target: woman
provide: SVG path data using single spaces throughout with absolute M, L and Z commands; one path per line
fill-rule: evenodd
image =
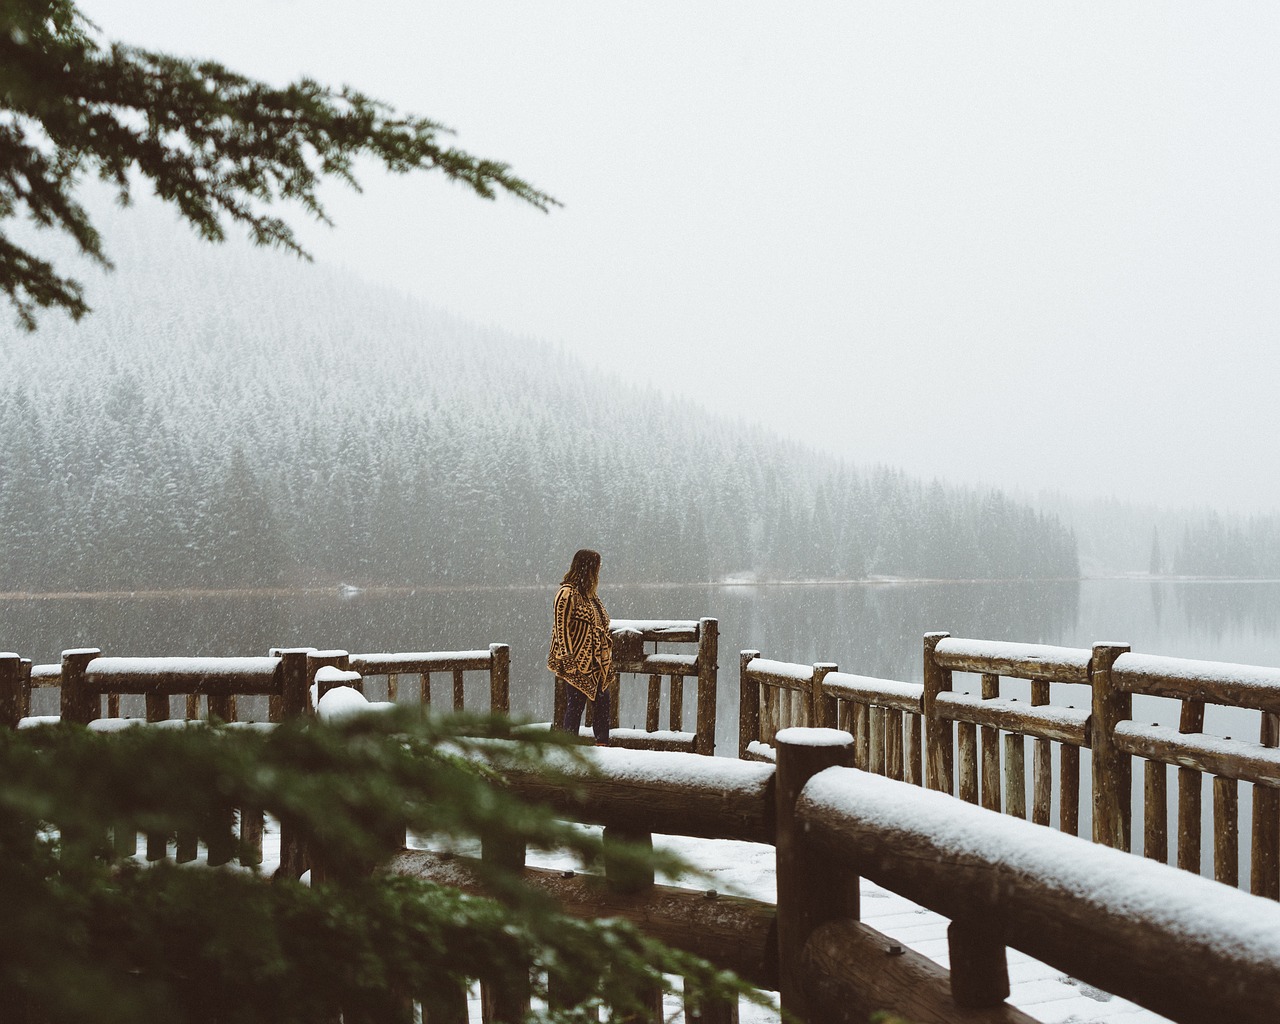
M 567 700 L 563 719 L 555 724 L 577 736 L 583 712 L 588 701 L 593 702 L 593 728 L 596 745 L 608 746 L 611 715 L 611 685 L 614 679 L 610 619 L 597 593 L 601 562 L 600 553 L 583 548 L 576 552 L 555 598 L 553 629 L 548 662 L 548 669 L 566 683 Z

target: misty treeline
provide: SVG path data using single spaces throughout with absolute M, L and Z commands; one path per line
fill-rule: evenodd
M 1280 515 L 1260 515 L 1233 519 L 1210 513 L 1206 513 L 1185 526 L 1171 562 L 1171 570 L 1178 575 L 1250 577 L 1280 579 Z
M 769 578 L 859 578 L 869 574 L 954 578 L 1064 577 L 1078 572 L 1074 537 L 1058 520 L 994 492 L 924 484 L 889 469 L 862 472 L 752 427 L 708 415 L 687 403 L 588 368 L 552 346 L 467 325 L 381 289 L 266 254 L 185 244 L 142 219 L 113 228 L 119 271 L 92 289 L 96 313 L 76 327 L 50 320 L 32 337 L 9 332 L 0 348 L 0 591 L 291 586 L 347 581 L 364 584 L 544 583 L 559 577 L 577 546 L 599 547 L 614 582 L 698 582 L 745 574 Z

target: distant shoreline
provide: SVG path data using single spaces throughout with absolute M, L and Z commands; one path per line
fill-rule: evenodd
M 418 593 L 489 593 L 546 590 L 555 586 L 553 582 L 518 584 L 434 584 L 412 585 L 340 585 L 227 589 L 169 588 L 99 591 L 66 591 L 44 592 L 20 591 L 0 592 L 0 601 L 158 599 L 180 599 L 319 596 L 327 596 L 351 600 L 367 596 L 410 595 Z M 618 583 L 607 585 L 607 589 L 628 590 L 646 589 L 784 587 L 1001 584 L 1006 583 L 1059 583 L 1107 581 L 1142 583 L 1279 583 L 1275 577 L 1209 576 L 1152 576 L 1144 574 L 1118 574 L 1071 577 L 945 578 L 883 577 L 844 579 L 749 580 L 736 579 L 699 583 Z

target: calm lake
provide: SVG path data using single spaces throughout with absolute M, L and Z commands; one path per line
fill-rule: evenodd
M 918 582 L 680 587 L 611 587 L 606 579 L 601 593 L 614 618 L 718 618 L 720 625 L 720 704 L 716 752 L 732 756 L 736 751 L 738 650 L 754 647 L 770 658 L 804 663 L 834 661 L 846 672 L 920 682 L 922 634 L 938 629 L 960 636 L 1085 647 L 1100 640 L 1128 642 L 1134 651 L 1280 667 L 1280 581 L 1164 581 L 1117 579 L 1064 582 Z M 512 647 L 512 708 L 542 721 L 550 717 L 551 681 L 545 667 L 553 588 L 491 590 L 368 591 L 345 597 L 336 591 L 269 594 L 126 596 L 58 598 L 0 598 L 0 650 L 15 651 L 39 663 L 56 662 L 63 648 L 95 646 L 114 656 L 265 654 L 273 646 L 309 646 L 353 652 L 473 649 L 504 641 Z M 1210 710 L 1205 731 L 1257 740 L 1258 713 Z M 1139 700 L 1134 714 L 1142 720 L 1176 726 L 1178 710 L 1173 701 Z M 623 704 L 623 724 L 642 724 L 643 698 L 637 685 Z M 1054 687 L 1053 702 L 1088 705 L 1084 687 Z M 1241 850 L 1247 863 L 1249 786 L 1241 786 Z M 1004 694 L 1019 697 L 1025 691 L 1006 681 Z M 692 686 L 688 686 L 686 722 L 692 722 Z M 1081 812 L 1081 830 L 1087 829 L 1088 802 Z

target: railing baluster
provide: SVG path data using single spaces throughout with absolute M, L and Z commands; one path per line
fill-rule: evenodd
M 978 787 L 978 759 L 976 726 L 969 722 L 958 722 L 956 728 L 958 763 L 958 798 L 966 802 L 976 804 L 979 798 Z
M 454 669 L 452 673 L 452 692 L 453 710 L 456 712 L 464 711 L 465 704 L 464 672 L 460 669 Z
M 1060 749 L 1060 762 L 1059 766 L 1060 780 L 1059 829 L 1066 834 L 1079 835 L 1080 779 L 1080 748 L 1072 744 L 1061 744 Z
M 875 774 L 885 775 L 885 721 L 884 708 L 880 706 L 870 706 L 868 715 L 869 727 L 869 757 L 868 770 Z
M 669 728 L 673 731 L 683 731 L 683 677 L 678 675 L 671 675 L 669 685 Z
M 886 773 L 890 778 L 900 781 L 904 778 L 903 719 L 903 712 L 899 709 L 890 708 L 885 710 L 886 750 Z
M 1234 779 L 1217 776 L 1213 777 L 1214 847 L 1214 876 L 1216 880 L 1232 886 L 1238 886 L 1239 875 L 1238 820 L 1238 782 Z
M 981 803 L 984 808 L 1000 812 L 1002 799 L 1000 748 L 1000 730 L 994 727 L 983 726 L 980 731 L 982 767 L 981 786 Z M 999 675 L 985 672 L 982 676 L 982 700 L 999 699 Z
M 1182 766 L 1178 770 L 1177 850 L 1177 866 L 1196 873 L 1201 872 L 1202 862 L 1201 836 L 1202 832 L 1202 773 L 1196 769 Z M 1204 702 L 1199 700 L 1184 700 L 1181 705 L 1179 729 L 1180 734 L 1199 733 L 1203 731 L 1204 717 Z
M 1005 738 L 1005 813 L 1012 816 L 1025 819 L 1027 815 L 1026 808 L 1024 736 L 1018 733 L 1006 733 Z
M 660 726 L 661 696 L 661 685 L 662 675 L 654 673 L 649 676 L 646 710 L 646 731 L 653 732 L 658 730 Z
M 1034 823 L 1049 826 L 1051 816 L 1052 768 L 1051 741 L 1037 736 L 1033 743 L 1033 758 L 1032 781 L 1033 798 L 1032 805 L 1032 819 Z M 1031 702 L 1033 706 L 1044 706 L 1050 704 L 1050 683 L 1045 680 L 1033 680 L 1031 684 Z
M 145 698 L 146 719 L 149 724 L 168 720 L 170 716 L 170 702 L 167 694 L 147 694 Z M 169 837 L 167 833 L 152 832 L 147 834 L 146 857 L 149 862 L 166 859 Z M 133 844 L 136 849 L 136 836 Z
M 1280 790 L 1255 783 L 1252 788 L 1253 800 L 1250 887 L 1251 893 L 1272 899 L 1280 899 Z M 1260 742 L 1263 747 L 1274 748 L 1280 745 L 1280 716 L 1264 712 L 1261 717 Z
M 853 706 L 853 726 L 855 766 L 862 770 L 870 770 L 870 706 L 856 701 Z
M 1146 760 L 1144 771 L 1144 856 L 1162 863 L 1168 863 L 1168 814 L 1167 767 L 1163 762 Z
M 923 786 L 924 782 L 922 759 L 922 720 L 920 714 L 908 713 L 907 718 L 907 728 L 904 749 L 905 771 L 905 781 L 914 785 Z

